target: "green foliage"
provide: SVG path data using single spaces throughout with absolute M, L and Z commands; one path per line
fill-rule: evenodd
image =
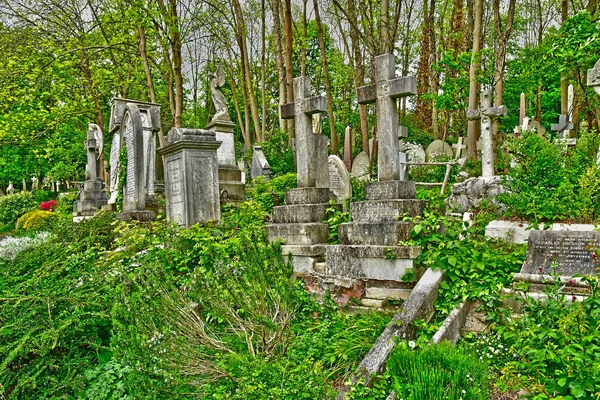
M 349 222 L 351 218 L 349 212 L 345 212 L 336 207 L 331 204 L 326 210 L 325 218 L 329 226 L 329 244 L 339 244 L 338 235 L 339 224 Z
M 387 368 L 392 378 L 393 386 L 399 398 L 410 400 L 443 400 L 447 399 L 488 400 L 488 366 L 463 348 L 456 347 L 449 343 L 428 346 L 424 348 L 413 350 L 405 342 L 401 342 L 393 351 L 387 364 Z
M 296 172 L 295 163 L 295 157 L 291 147 L 288 143 L 288 136 L 287 132 L 278 131 L 266 136 L 266 142 L 261 143 L 262 149 L 271 169 L 272 177 L 275 177 Z
M 34 198 L 33 194 L 30 192 L 22 192 L 0 197 L 0 225 L 16 223 L 17 219 L 27 212 L 36 209 L 38 204 Z
M 366 179 L 361 179 L 351 176 L 352 194 L 351 202 L 356 202 L 365 200 L 365 185 L 371 181 Z
M 53 222 L 58 218 L 57 214 L 53 212 L 41 210 L 35 210 L 27 213 L 20 217 L 17 222 L 17 229 L 25 231 L 35 231 L 48 230 Z
M 78 199 L 78 191 L 72 191 L 74 192 L 63 193 L 57 198 L 58 203 L 58 207 L 56 211 L 62 215 L 67 216 L 71 216 L 73 212 L 73 208 L 74 204 Z
M 258 177 L 252 181 L 252 184 L 246 187 L 248 200 L 252 200 L 261 205 L 266 213 L 270 213 L 274 206 L 282 205 L 284 203 L 285 193 L 286 189 L 296 188 L 297 184 L 297 175 L 294 173 L 289 173 L 284 175 L 265 181 L 263 176 Z
M 591 288 L 588 297 L 581 301 L 572 301 L 568 286 L 557 283 L 549 286 L 546 300 L 535 301 L 527 296 L 522 297 L 525 301 L 522 318 L 513 320 L 508 324 L 497 328 L 503 343 L 509 351 L 512 358 L 501 370 L 505 377 L 504 381 L 517 380 L 537 400 L 553 398 L 576 399 L 586 399 L 597 398 L 600 394 L 600 333 L 597 328 L 600 324 L 600 299 L 598 278 L 587 278 Z

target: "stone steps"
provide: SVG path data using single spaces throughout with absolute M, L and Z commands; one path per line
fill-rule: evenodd
M 426 200 L 406 199 L 394 199 L 392 200 L 368 200 L 352 203 L 350 204 L 351 214 L 354 222 L 366 222 L 397 221 L 407 213 L 410 217 L 423 216 L 423 211 L 428 202 Z
M 313 245 L 327 243 L 329 236 L 329 226 L 326 224 L 318 222 L 314 223 L 292 223 L 270 224 L 265 227 L 270 241 L 281 240 L 287 245 Z
M 400 241 L 411 241 L 413 224 L 412 222 L 396 221 L 375 222 L 367 221 L 365 222 L 356 222 L 340 224 L 338 233 L 340 245 L 370 245 L 397 246 Z
M 328 203 L 331 198 L 331 194 L 328 188 L 315 188 L 317 187 L 310 188 L 306 187 L 304 188 L 288 189 L 285 193 L 285 205 L 296 205 L 317 204 Z
M 341 211 L 342 207 L 341 204 L 336 204 L 323 203 L 319 204 L 302 204 L 279 206 L 274 207 L 272 213 L 273 223 L 302 223 L 321 222 L 325 220 L 326 212 L 327 208 L 334 207 Z

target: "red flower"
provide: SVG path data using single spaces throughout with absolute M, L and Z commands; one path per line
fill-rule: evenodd
M 51 200 L 49 201 L 40 203 L 40 209 L 47 211 L 52 211 L 57 208 L 58 204 L 56 200 Z

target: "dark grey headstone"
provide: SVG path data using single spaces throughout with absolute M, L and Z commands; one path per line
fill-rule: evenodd
M 592 255 L 600 248 L 600 232 L 564 231 L 532 231 L 529 236 L 526 260 L 521 269 L 521 273 L 535 274 L 540 273 L 557 273 L 563 276 L 571 276 L 577 274 L 596 274 L 596 266 Z M 552 268 L 552 263 L 556 263 L 556 268 Z

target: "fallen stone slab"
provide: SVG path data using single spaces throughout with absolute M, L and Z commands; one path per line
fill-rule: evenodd
M 462 303 L 450 313 L 438 331 L 433 335 L 432 342 L 436 344 L 444 340 L 449 341 L 455 344 L 461 337 L 461 330 L 465 324 L 468 316 L 471 310 L 472 302 L 470 301 L 466 301 Z

